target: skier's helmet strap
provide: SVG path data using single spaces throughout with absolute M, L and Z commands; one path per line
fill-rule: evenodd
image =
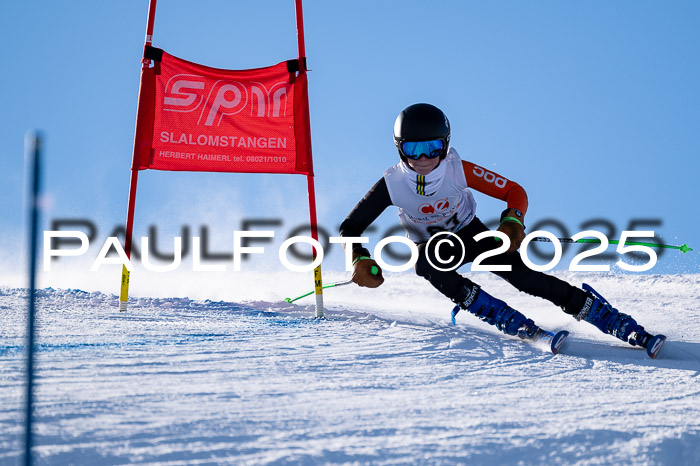
M 395 122 L 394 129 L 394 141 L 402 160 L 406 161 L 406 157 L 402 150 L 402 142 L 409 141 L 425 141 L 439 139 L 444 140 L 444 148 L 439 158 L 444 159 L 447 153 L 450 136 L 450 125 L 448 120 L 444 113 L 438 108 L 430 104 L 424 103 L 418 103 L 405 108 L 398 116 Z

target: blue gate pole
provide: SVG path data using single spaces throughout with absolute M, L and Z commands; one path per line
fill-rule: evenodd
M 27 364 L 25 427 L 25 440 L 24 465 L 32 465 L 31 449 L 33 441 L 32 434 L 34 367 L 35 314 L 36 265 L 37 261 L 38 232 L 39 228 L 39 203 L 41 159 L 41 136 L 37 133 L 28 133 L 25 139 L 25 151 L 28 162 L 28 181 L 30 190 L 28 203 L 29 211 L 29 291 L 29 301 L 27 337 Z

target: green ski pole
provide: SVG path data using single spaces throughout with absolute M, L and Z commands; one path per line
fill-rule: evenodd
M 680 246 L 669 245 L 656 243 L 629 241 L 625 241 L 624 245 L 635 245 L 651 247 L 674 249 L 680 250 L 681 252 L 686 253 L 693 250 L 693 249 L 684 244 Z M 556 238 L 563 243 L 588 243 L 599 244 L 601 240 L 590 238 L 583 238 L 575 241 L 571 238 Z M 532 241 L 541 242 L 551 242 L 550 238 L 542 237 L 536 237 L 532 239 Z M 609 244 L 620 244 L 619 240 L 609 240 Z
M 324 289 L 333 287 L 337 287 L 347 285 L 351 283 L 353 283 L 351 279 L 346 281 L 342 281 L 328 284 L 323 286 L 322 288 Z M 314 293 L 314 290 L 313 290 L 294 298 L 285 298 L 285 302 L 292 303 L 302 298 L 310 295 Z
M 344 281 L 336 282 L 322 286 L 323 289 L 342 286 L 347 285 L 353 283 L 353 280 L 348 280 Z M 294 298 L 285 298 L 285 302 L 292 303 L 302 298 L 310 295 L 314 293 L 314 290 L 313 290 Z M 376 266 L 372 266 L 371 271 L 372 275 L 378 275 L 379 270 Z

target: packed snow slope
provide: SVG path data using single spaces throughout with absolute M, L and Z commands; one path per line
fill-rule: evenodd
M 312 296 L 288 305 L 283 299 L 218 301 L 185 298 L 145 297 L 132 299 L 128 313 L 118 313 L 114 294 L 47 288 L 38 293 L 38 350 L 35 424 L 37 464 L 196 464 L 200 463 L 275 464 L 351 463 L 356 464 L 696 464 L 700 454 L 700 276 L 587 274 L 584 279 L 622 311 L 630 313 L 649 330 L 669 336 L 657 360 L 583 323 L 577 322 L 546 301 L 519 293 L 495 276 L 481 275 L 471 278 L 548 329 L 568 329 L 572 334 L 557 357 L 535 346 L 504 335 L 466 313 L 459 314 L 456 328 L 448 323 L 451 304 L 416 276 L 388 274 L 386 284 L 375 291 L 349 286 L 326 290 L 327 320 L 313 320 Z M 26 290 L 0 287 L 0 464 L 12 464 L 21 459 Z M 581 276 L 562 272 L 561 278 L 580 284 Z

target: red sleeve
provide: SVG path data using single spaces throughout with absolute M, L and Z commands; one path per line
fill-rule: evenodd
M 517 183 L 477 165 L 467 161 L 462 161 L 464 172 L 468 187 L 492 197 L 507 202 L 507 207 L 519 209 L 525 215 L 528 205 L 528 199 L 525 190 Z

